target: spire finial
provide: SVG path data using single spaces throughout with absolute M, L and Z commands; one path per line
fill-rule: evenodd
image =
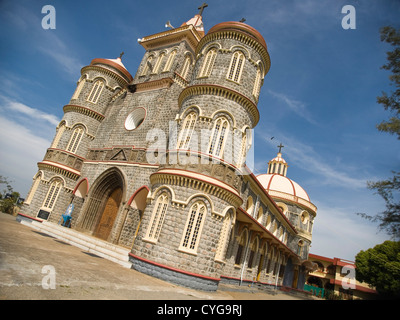
M 119 58 L 122 59 L 122 57 L 124 54 L 124 52 L 121 52 Z
M 205 2 L 198 8 L 199 11 L 200 9 L 199 14 L 201 17 L 204 9 L 204 8 L 208 7 L 208 6 Z
M 279 153 L 281 153 L 281 149 L 284 147 L 281 142 L 280 145 L 276 146 L 279 148 Z

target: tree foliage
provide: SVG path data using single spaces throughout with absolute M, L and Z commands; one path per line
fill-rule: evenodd
M 393 47 L 393 50 L 387 52 L 387 63 L 381 68 L 392 72 L 388 79 L 395 88 L 390 95 L 382 91 L 382 96 L 377 97 L 377 102 L 383 106 L 385 110 L 390 111 L 391 115 L 388 121 L 383 121 L 377 125 L 377 130 L 396 135 L 400 139 L 400 52 L 400 31 L 390 26 L 387 26 L 380 29 L 381 41 L 388 43 Z M 372 216 L 362 213 L 360 215 L 374 222 L 380 222 L 379 229 L 383 230 L 396 239 L 400 239 L 400 171 L 393 171 L 393 177 L 385 180 L 374 182 L 368 182 L 368 188 L 375 191 L 386 201 L 386 210 L 374 216 Z
M 396 88 L 389 96 L 386 92 L 382 92 L 382 96 L 377 97 L 377 102 L 383 105 L 385 110 L 389 110 L 392 114 L 388 121 L 383 121 L 377 125 L 378 130 L 390 133 L 396 135 L 399 140 L 400 138 L 400 63 L 400 30 L 397 30 L 390 26 L 387 26 L 380 29 L 381 36 L 381 40 L 393 46 L 393 51 L 387 52 L 387 57 L 388 63 L 382 66 L 383 69 L 393 72 L 389 77 L 391 84 Z
M 385 242 L 365 251 L 361 251 L 357 254 L 355 259 L 356 269 L 356 279 L 359 281 L 368 283 L 375 287 L 379 294 L 387 298 L 391 298 L 396 299 L 400 298 L 400 242 L 390 241 L 385 241 Z
M 14 191 L 10 183 L 7 178 L 0 175 L 0 184 L 5 184 L 7 189 L 3 189 L 0 193 L 0 212 L 8 213 L 9 214 L 13 214 L 13 211 L 16 204 L 20 196 L 19 192 Z

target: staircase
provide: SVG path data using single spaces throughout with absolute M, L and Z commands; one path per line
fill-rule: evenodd
M 68 228 L 46 221 L 40 222 L 32 220 L 28 221 L 25 219 L 17 219 L 21 224 L 26 225 L 38 231 L 63 241 L 64 242 L 101 257 L 119 264 L 126 268 L 131 268 L 132 264 L 129 260 L 129 255 L 130 250 L 88 235 L 86 235 L 75 230 Z

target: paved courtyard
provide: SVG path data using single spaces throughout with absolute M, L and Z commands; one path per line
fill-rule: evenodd
M 14 216 L 0 213 L 0 300 L 95 300 L 193 300 L 297 300 L 302 298 L 289 295 L 280 292 L 276 294 L 269 294 L 255 290 L 250 290 L 246 292 L 235 291 L 226 287 L 215 292 L 207 292 L 195 290 L 175 285 L 140 273 L 132 269 L 125 268 L 117 264 L 84 251 L 17 222 Z

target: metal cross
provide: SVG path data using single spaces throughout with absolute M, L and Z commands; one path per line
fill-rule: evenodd
M 203 3 L 198 9 L 199 11 L 200 9 L 199 14 L 201 17 L 204 9 L 205 8 L 209 6 L 205 3 Z
M 279 153 L 281 153 L 281 150 L 284 146 L 282 144 L 281 142 L 279 146 L 277 146 L 279 149 Z
M 121 59 L 124 54 L 124 52 L 121 52 L 119 58 Z

